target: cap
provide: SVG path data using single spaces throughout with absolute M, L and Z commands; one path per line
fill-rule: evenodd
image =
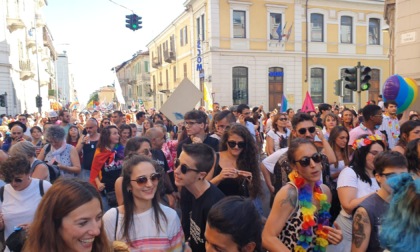
M 58 117 L 58 115 L 55 111 L 52 111 L 48 112 L 48 117 Z

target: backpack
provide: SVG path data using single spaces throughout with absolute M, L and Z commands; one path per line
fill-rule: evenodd
M 41 198 L 44 194 L 43 180 L 39 180 L 39 187 Z M 4 186 L 0 187 L 0 201 L 3 202 L 4 198 Z
M 45 149 L 44 157 L 44 161 L 43 161 L 48 168 L 50 179 L 50 183 L 52 184 L 60 177 L 61 173 L 61 172 L 58 166 L 53 164 L 49 164 L 46 160 L 45 162 L 45 158 L 50 151 L 51 150 L 51 146 L 52 145 L 48 144 Z

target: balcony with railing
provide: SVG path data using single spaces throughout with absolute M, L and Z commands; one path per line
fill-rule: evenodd
M 24 81 L 32 78 L 35 76 L 33 64 L 31 63 L 29 59 L 25 60 L 19 60 L 19 66 L 21 71 L 20 74 L 20 79 Z
M 175 53 L 176 52 L 170 51 L 164 51 L 164 58 L 165 62 L 170 63 L 171 63 L 176 60 Z
M 153 68 L 157 68 L 161 67 L 162 63 L 161 60 L 160 62 L 158 57 L 154 57 L 152 60 L 152 66 Z

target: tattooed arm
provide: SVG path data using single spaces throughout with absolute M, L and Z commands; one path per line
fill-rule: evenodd
M 263 247 L 271 252 L 278 252 L 291 251 L 279 240 L 279 236 L 287 221 L 289 217 L 295 209 L 297 205 L 297 192 L 296 188 L 289 184 L 284 185 L 280 191 L 276 194 L 271 211 L 266 222 L 262 235 L 262 239 Z
M 352 243 L 351 251 L 354 252 L 363 252 L 367 250 L 369 243 L 371 232 L 371 225 L 369 217 L 367 211 L 362 207 L 358 207 L 353 217 Z

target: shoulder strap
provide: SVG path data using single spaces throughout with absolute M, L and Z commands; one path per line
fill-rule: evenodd
M 39 187 L 41 198 L 44 194 L 43 180 L 39 180 Z
M 117 213 L 116 218 L 115 228 L 114 235 L 114 241 L 118 240 L 116 238 L 117 230 L 118 222 L 119 214 L 119 210 L 117 206 L 116 208 Z
M 44 162 L 44 161 L 36 159 L 32 165 L 31 168 L 31 173 L 33 173 L 38 165 L 41 164 L 45 163 Z
M 51 149 L 51 144 L 47 144 L 45 149 L 44 156 L 44 161 L 45 159 L 45 158 L 50 151 Z
M 0 201 L 3 202 L 4 196 L 4 187 L 3 185 L 0 189 Z

